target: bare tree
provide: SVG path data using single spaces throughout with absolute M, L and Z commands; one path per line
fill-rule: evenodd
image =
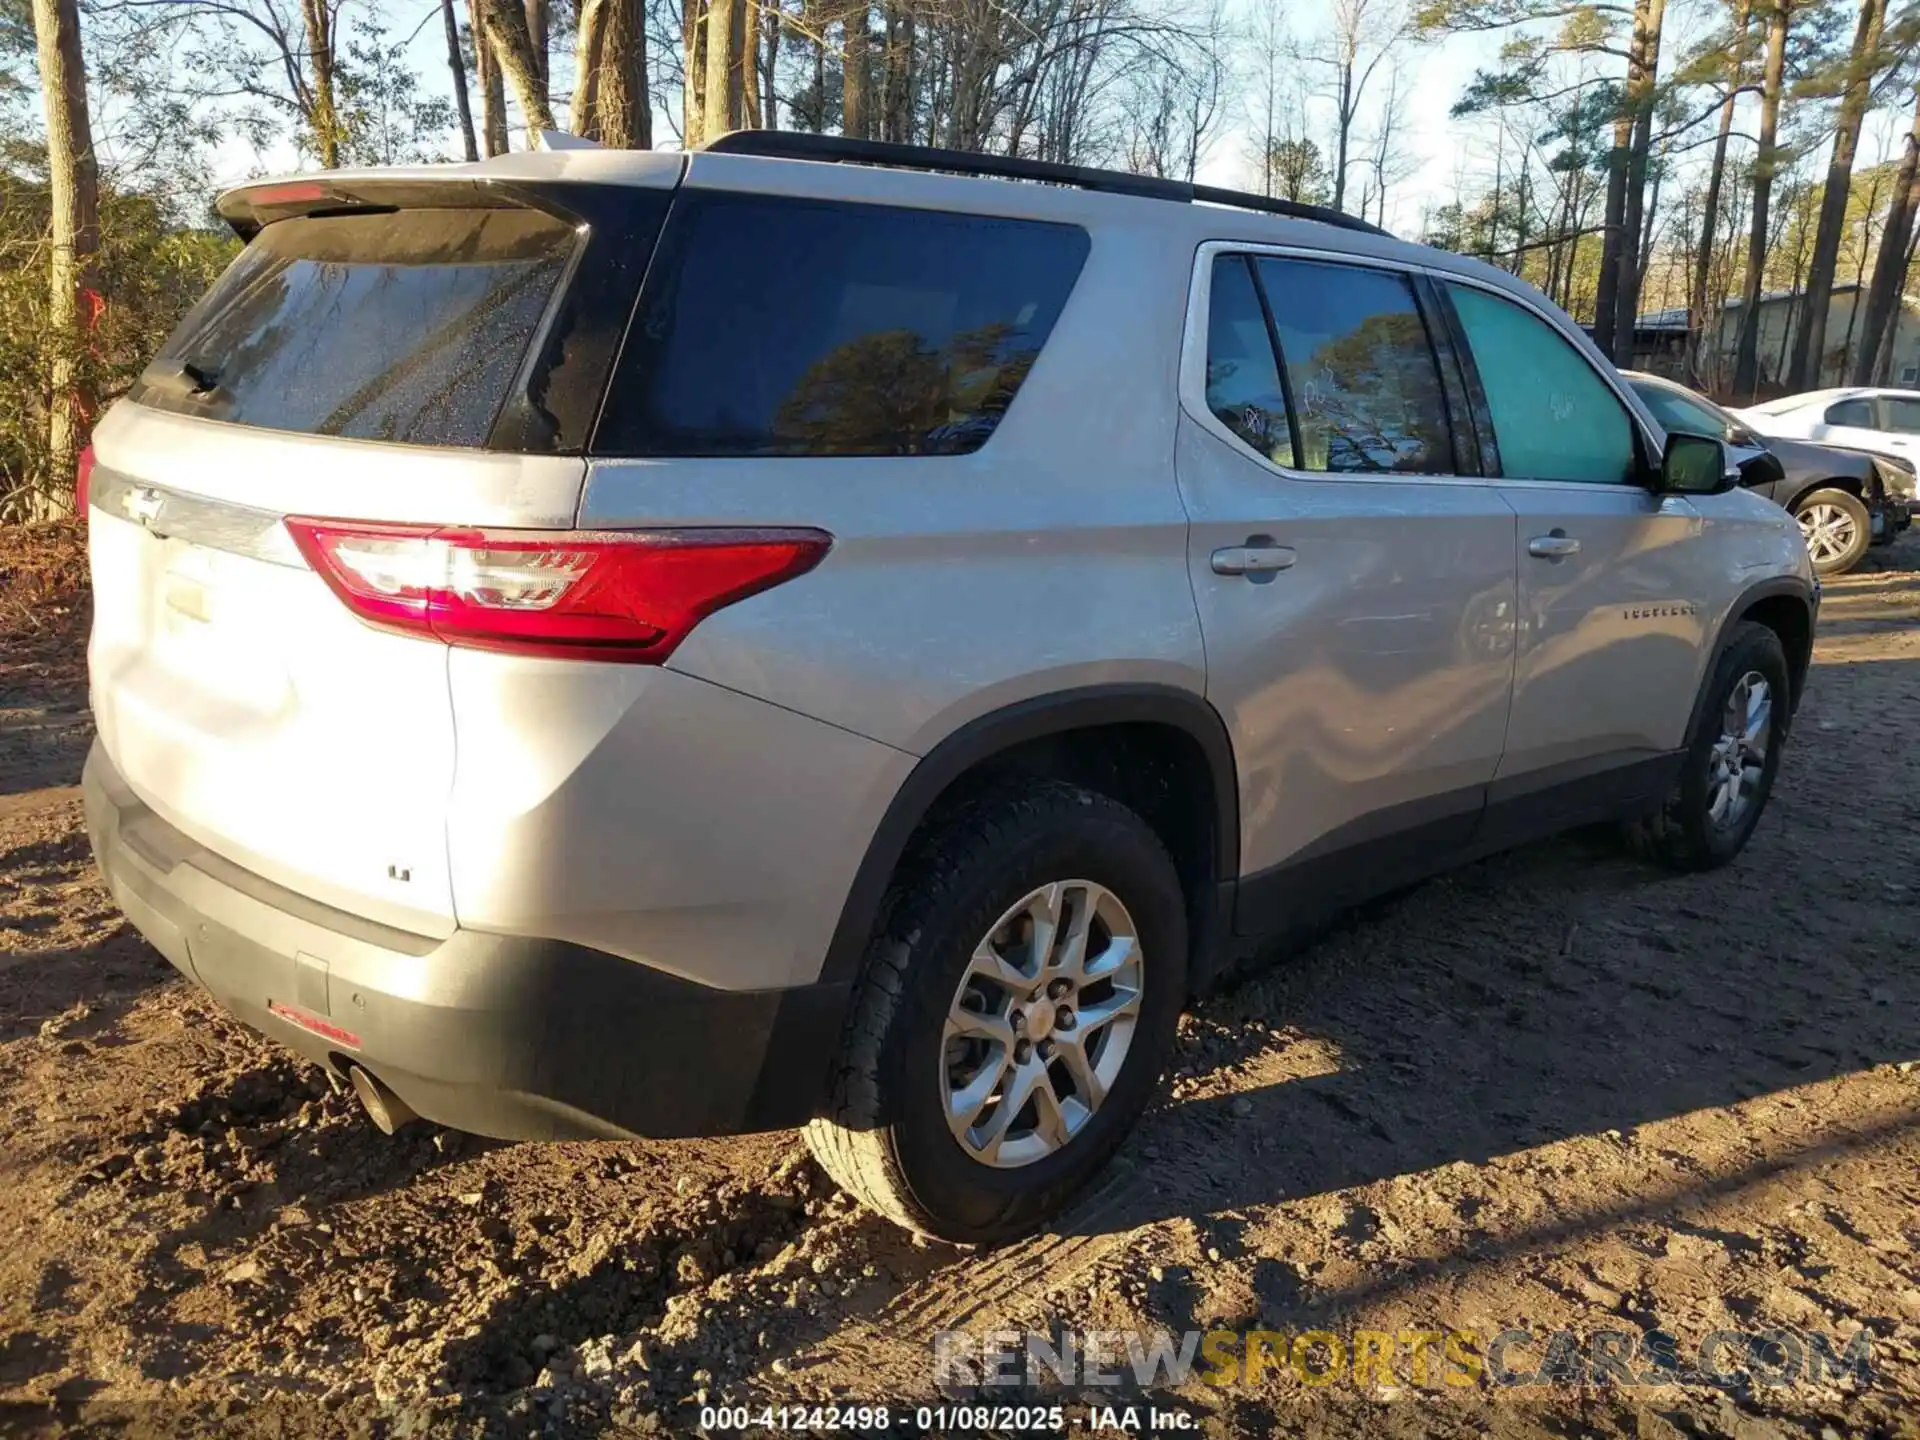
M 746 16 L 750 0 L 709 0 L 705 22 L 704 107 L 702 139 L 710 139 L 743 126 Z
M 1613 235 L 1614 263 L 1617 269 L 1613 355 L 1618 361 L 1630 360 L 1639 302 L 1642 268 L 1642 238 L 1646 217 L 1646 191 L 1651 150 L 1655 94 L 1666 0 L 1639 0 L 1635 7 L 1633 32 L 1624 102 L 1632 124 L 1619 227 Z
M 870 6 L 867 0 L 855 0 L 843 12 L 842 89 L 842 134 L 854 138 L 871 138 L 870 89 Z
M 452 0 L 439 0 L 447 47 L 449 69 L 460 126 L 465 158 L 470 162 L 477 160 L 479 155 L 472 117 L 464 63 Z
M 1223 10 L 1215 3 L 1191 43 L 1170 46 L 1154 56 L 1143 57 L 1130 76 L 1125 107 L 1129 120 L 1125 159 L 1130 171 L 1192 181 L 1219 119 L 1221 98 L 1226 79 L 1223 59 L 1226 25 Z
M 581 0 L 576 35 L 576 76 L 571 118 L 575 132 L 605 144 L 622 148 L 651 148 L 651 100 L 648 80 L 645 15 L 641 0 Z
M 309 117 L 315 143 L 322 167 L 331 168 L 338 166 L 341 128 L 335 91 L 334 71 L 335 67 L 334 32 L 338 0 L 300 0 L 307 45 L 306 54 L 312 77 Z
M 1352 136 L 1367 87 L 1379 65 L 1400 41 L 1407 19 L 1395 0 L 1334 0 L 1332 31 L 1321 44 L 1304 52 L 1302 58 L 1330 73 L 1329 93 L 1336 111 L 1332 167 L 1332 206 L 1344 210 Z
M 1380 107 L 1366 162 L 1369 168 L 1368 187 L 1362 198 L 1361 218 L 1366 218 L 1370 201 L 1374 211 L 1374 222 L 1385 228 L 1389 187 L 1411 176 L 1418 163 L 1407 154 L 1401 142 L 1407 122 L 1404 78 L 1397 63 L 1389 72 L 1387 90 Z
M 915 5 L 890 1 L 885 8 L 886 30 L 882 95 L 882 139 L 905 143 L 911 134 L 914 109 L 916 25 Z
M 49 329 L 55 342 L 49 384 L 49 467 L 54 478 L 72 475 L 95 402 L 84 358 L 85 334 L 96 317 L 99 301 L 92 271 L 99 246 L 98 175 L 93 145 L 77 0 L 33 0 L 33 16 L 46 125 L 46 145 L 51 220 Z
M 1257 67 L 1252 77 L 1257 113 L 1257 133 L 1252 146 L 1262 194 L 1270 197 L 1275 194 L 1274 147 L 1281 137 L 1278 132 L 1289 56 L 1288 34 L 1281 0 L 1261 0 L 1251 22 L 1249 52 L 1256 57 Z
M 1914 114 L 1893 184 L 1888 213 L 1864 304 L 1864 313 L 1852 369 L 1851 382 L 1859 386 L 1874 383 L 1879 376 L 1883 337 L 1891 336 L 1902 299 L 1915 225 L 1915 214 L 1920 205 L 1920 86 L 1916 86 Z
M 1725 50 L 1724 91 L 1705 192 L 1689 300 L 1688 372 L 1695 384 L 1703 383 L 1702 364 L 1712 299 L 1715 293 L 1710 287 L 1728 149 L 1738 98 L 1746 82 L 1751 9 L 1750 0 L 1734 0 L 1730 38 Z
M 1784 82 L 1787 38 L 1793 12 L 1793 0 L 1766 0 L 1763 6 L 1767 23 L 1767 49 L 1763 76 L 1758 150 L 1753 167 L 1750 237 L 1739 330 L 1736 346 L 1733 388 L 1738 398 L 1751 399 L 1758 385 L 1758 313 L 1767 253 L 1769 209 L 1774 178 L 1782 157 L 1778 145 L 1779 116 Z
M 524 0 L 527 28 L 534 61 L 534 69 L 542 89 L 550 94 L 550 14 L 548 0 Z
M 499 66 L 487 41 L 483 15 L 488 0 L 468 0 L 469 26 L 473 41 L 475 77 L 481 96 L 482 112 L 480 139 L 484 154 L 490 157 L 506 153 L 509 145 L 506 118 L 504 85 Z
M 705 134 L 705 97 L 707 26 L 707 0 L 682 0 L 681 17 L 682 41 L 682 146 L 691 149 L 700 144 Z
M 1786 381 L 1794 391 L 1819 384 L 1824 360 L 1827 319 L 1847 209 L 1852 170 L 1873 79 L 1886 62 L 1881 45 L 1886 0 L 1861 0 L 1854 40 L 1843 77 L 1843 86 L 1804 296 L 1804 311 L 1793 348 Z
M 525 14 L 517 0 L 481 0 L 483 7 L 482 18 L 487 42 L 505 78 L 513 87 L 529 131 L 536 133 L 556 129 L 545 86 L 540 77 Z

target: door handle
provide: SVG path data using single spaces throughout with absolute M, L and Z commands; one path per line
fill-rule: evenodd
M 1216 575 L 1226 576 L 1266 577 L 1292 567 L 1297 557 L 1293 548 L 1272 544 L 1263 537 L 1250 537 L 1248 544 L 1215 549 L 1211 556 L 1211 568 Z
M 1563 530 L 1555 529 L 1547 535 L 1535 537 L 1528 541 L 1527 549 L 1530 556 L 1556 560 L 1577 554 L 1581 548 L 1579 540 L 1566 535 Z

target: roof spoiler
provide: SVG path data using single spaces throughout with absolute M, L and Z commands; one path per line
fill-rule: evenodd
M 282 220 L 327 214 L 376 213 L 427 207 L 475 209 L 549 208 L 530 197 L 523 185 L 480 177 L 442 177 L 402 176 L 359 178 L 322 175 L 307 179 L 265 181 L 223 192 L 215 202 L 217 212 L 243 240 L 250 240 L 268 225 Z

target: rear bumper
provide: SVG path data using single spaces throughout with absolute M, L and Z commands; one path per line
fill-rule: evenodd
M 460 930 L 441 941 L 369 922 L 292 893 L 205 851 L 153 813 L 129 790 L 97 741 L 82 776 L 85 811 L 95 856 L 115 899 L 142 934 L 176 966 L 255 1028 L 310 1059 L 338 1070 L 359 1063 L 423 1117 L 449 1127 L 509 1139 L 700 1135 L 784 1128 L 810 1119 L 821 1099 L 849 990 L 843 983 L 754 991 L 723 991 L 570 942 Z

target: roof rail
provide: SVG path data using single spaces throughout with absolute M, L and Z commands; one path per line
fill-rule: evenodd
M 1102 192 L 1186 203 L 1202 202 L 1309 220 L 1367 234 L 1389 236 L 1387 231 L 1367 221 L 1330 208 L 1224 188 L 1119 171 L 1024 158 L 793 131 L 739 130 L 721 135 L 698 147 L 705 152 L 774 158 L 857 163 L 897 168 L 1043 182 Z

